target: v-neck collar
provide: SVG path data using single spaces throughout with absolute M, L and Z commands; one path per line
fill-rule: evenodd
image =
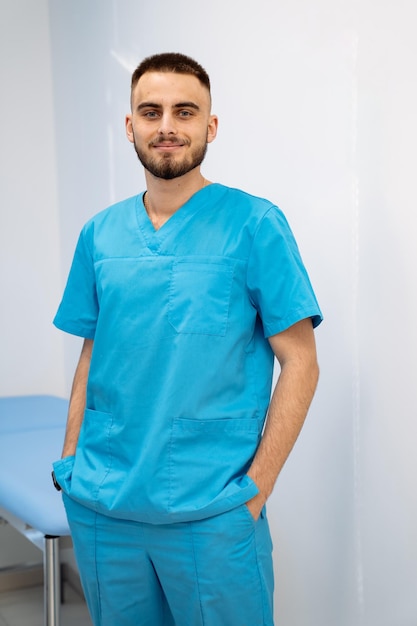
M 147 247 L 154 253 L 158 253 L 165 239 L 171 234 L 179 230 L 183 224 L 205 206 L 207 201 L 210 197 L 212 188 L 218 186 L 215 182 L 201 189 L 192 195 L 159 229 L 155 229 L 146 211 L 144 204 L 144 198 L 145 192 L 140 193 L 136 199 L 136 215 L 139 228 L 145 240 Z

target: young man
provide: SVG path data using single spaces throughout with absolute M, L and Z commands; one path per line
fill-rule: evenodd
M 199 170 L 208 146 L 216 137 L 218 119 L 211 112 L 210 81 L 202 66 L 184 55 L 168 53 L 146 58 L 132 75 L 131 112 L 126 118 L 126 131 L 145 170 L 147 190 L 96 215 L 82 229 L 63 299 L 54 322 L 58 328 L 85 338 L 74 380 L 62 459 L 54 464 L 55 482 L 62 490 L 85 594 L 95 626 L 269 626 L 273 624 L 273 597 L 272 548 L 264 505 L 300 431 L 316 387 L 318 370 L 313 329 L 322 318 L 293 236 L 280 210 L 269 202 L 206 180 Z M 282 369 L 270 401 L 274 354 Z

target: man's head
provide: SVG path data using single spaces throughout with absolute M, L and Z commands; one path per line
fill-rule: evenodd
M 178 53 L 165 53 L 149 57 L 140 64 L 132 75 L 131 106 L 132 113 L 126 116 L 127 138 L 133 143 L 139 159 L 147 171 L 155 177 L 168 180 L 182 176 L 199 167 L 205 156 L 208 144 L 215 138 L 217 130 L 217 117 L 211 114 L 210 82 L 207 73 L 198 63 L 186 56 Z

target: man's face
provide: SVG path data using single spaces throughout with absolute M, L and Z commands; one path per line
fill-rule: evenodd
M 126 130 L 128 139 L 133 143 L 139 159 L 146 170 L 156 177 L 168 180 L 182 176 L 199 166 L 205 157 L 207 146 L 216 136 L 217 126 L 217 118 L 210 114 L 210 96 L 208 90 L 194 76 L 167 72 L 148 72 L 141 77 L 132 93 L 132 113 L 126 117 Z

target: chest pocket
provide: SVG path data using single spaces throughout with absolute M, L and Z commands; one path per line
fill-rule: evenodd
M 173 263 L 170 283 L 169 306 L 168 316 L 170 323 L 178 333 L 201 334 L 224 336 L 227 330 L 233 273 L 233 264 L 225 261 L 211 262 L 181 260 Z

